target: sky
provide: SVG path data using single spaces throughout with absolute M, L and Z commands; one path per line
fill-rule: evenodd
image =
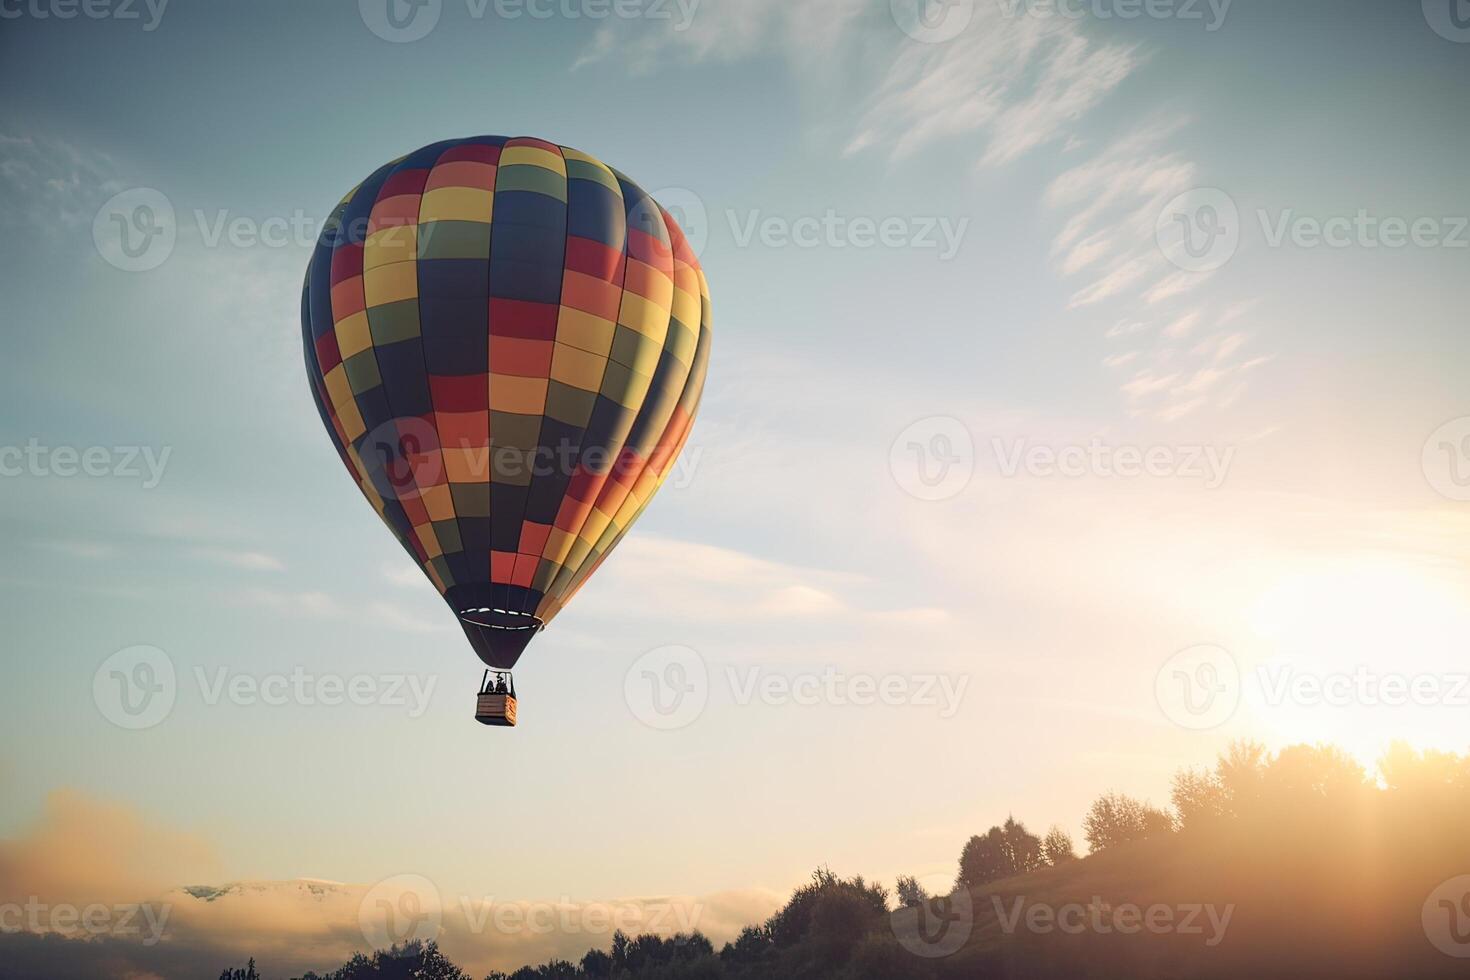
M 1455 97 L 1470 76 L 1470 36 L 1439 2 L 1168 3 L 927 0 L 555 0 L 222 4 L 0 0 L 0 257 L 6 270 L 0 349 L 0 577 L 9 675 L 0 689 L 0 902 L 169 900 L 173 947 L 212 963 L 274 943 L 280 970 L 329 967 L 372 938 L 373 895 L 430 895 L 450 952 L 480 968 L 607 943 L 605 925 L 476 927 L 463 912 L 480 901 L 627 911 L 641 928 L 666 904 L 719 940 L 767 914 L 819 864 L 890 883 L 899 873 L 949 881 L 963 840 L 1013 813 L 1034 828 L 1078 829 L 1089 800 L 1110 789 L 1165 803 L 1174 770 L 1209 763 L 1231 738 L 1340 743 L 1369 765 L 1392 738 L 1463 751 L 1470 700 L 1462 641 L 1470 624 L 1470 399 L 1465 394 L 1470 132 Z M 698 245 L 714 304 L 714 351 L 700 417 L 679 469 L 624 544 L 521 662 L 519 729 L 485 731 L 470 720 L 479 667 L 449 611 L 349 484 L 312 407 L 301 362 L 298 290 L 315 235 L 335 202 L 376 166 L 434 140 L 479 134 L 534 135 L 597 155 L 654 193 Z M 178 890 L 241 884 L 212 904 Z

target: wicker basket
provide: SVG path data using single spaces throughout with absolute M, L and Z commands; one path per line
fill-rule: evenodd
M 477 701 L 476 720 L 482 724 L 491 726 L 512 727 L 516 726 L 516 697 L 506 694 L 480 694 Z

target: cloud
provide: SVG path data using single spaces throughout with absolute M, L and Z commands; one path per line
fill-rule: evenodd
M 406 560 L 401 562 L 383 563 L 380 567 L 381 574 L 385 581 L 396 586 L 407 588 L 420 588 L 425 580 L 424 572 L 416 565 Z
M 1207 398 L 1199 397 L 1183 401 L 1175 400 L 1158 411 L 1157 416 L 1162 422 L 1173 422 L 1185 417 L 1207 404 Z
M 996 5 L 977 5 L 973 22 L 961 35 L 944 44 L 903 43 L 864 113 L 847 150 L 852 154 L 882 144 L 893 159 L 902 159 L 943 138 L 973 135 L 983 140 L 976 164 L 983 167 L 1009 163 L 1038 146 L 1070 135 L 1069 129 L 1139 65 L 1135 47 L 1092 42 L 1073 23 L 1059 19 L 1006 16 Z
M 761 602 L 759 612 L 764 615 L 781 616 L 820 616 L 837 614 L 846 611 L 846 604 L 835 595 L 825 590 L 805 585 L 788 585 L 769 593 Z
M 432 618 L 393 602 L 376 599 L 366 602 L 349 600 L 316 590 L 297 591 L 257 587 L 231 591 L 224 598 L 228 602 L 267 609 L 275 615 L 320 620 L 347 621 L 374 624 L 402 632 L 451 634 L 457 631 L 453 617 L 446 612 L 442 617 Z
M 1226 372 L 1215 368 L 1206 368 L 1195 372 L 1189 380 L 1171 389 L 1173 394 L 1193 395 L 1208 391 L 1226 376 Z
M 1240 349 L 1247 341 L 1247 335 L 1237 332 L 1209 338 L 1195 348 L 1194 353 L 1207 356 L 1216 361 L 1226 360 Z
M 861 68 L 876 62 L 888 65 L 879 82 L 865 94 L 858 88 L 856 119 L 845 153 L 880 152 L 891 161 L 902 161 L 942 142 L 962 144 L 982 169 L 1011 163 L 1049 143 L 1060 142 L 1059 155 L 1074 154 L 1087 144 L 1076 131 L 1080 121 L 1148 61 L 1145 48 L 1098 38 L 1078 19 L 1016 16 L 1001 4 L 976 4 L 968 28 L 943 43 L 915 43 L 881 16 L 856 16 L 857 1 L 835 0 L 809 5 L 757 0 L 705 9 L 691 30 L 648 32 L 630 38 L 630 25 L 607 25 L 579 65 L 617 53 L 645 69 L 670 58 L 686 64 L 754 58 L 777 48 L 802 78 L 823 80 L 849 101 Z M 1052 179 L 1043 192 L 1043 203 L 1062 220 L 1050 247 L 1059 277 L 1071 282 L 1068 310 L 1116 309 L 1123 317 L 1107 336 L 1148 329 L 1161 318 L 1165 323 L 1152 356 L 1160 374 L 1192 373 L 1200 368 L 1169 345 L 1200 328 L 1210 306 L 1197 302 L 1188 310 L 1169 308 L 1213 279 L 1212 274 L 1173 268 L 1155 243 L 1155 225 L 1167 201 L 1201 183 L 1197 164 L 1167 145 L 1188 119 L 1176 114 L 1150 117 Z M 1246 382 L 1239 378 L 1228 394 L 1212 402 L 1164 388 L 1148 404 L 1140 403 L 1136 386 L 1123 388 L 1130 413 L 1170 422 L 1212 403 L 1219 410 L 1231 405 Z M 823 122 L 841 126 L 843 105 L 834 101 Z M 1216 358 L 1218 370 L 1240 370 L 1225 363 L 1226 355 Z
M 947 612 L 933 608 L 896 608 L 882 598 L 880 585 L 861 575 L 775 561 L 723 547 L 645 534 L 627 539 L 599 574 L 599 589 L 578 597 L 579 609 L 620 616 L 652 614 L 663 620 L 673 619 L 730 622 L 785 620 L 864 619 L 876 623 L 924 624 L 945 621 Z M 651 606 L 648 596 L 659 597 Z
M 26 226 L 28 233 L 41 233 L 58 239 L 79 229 L 91 226 L 97 209 L 107 198 L 124 186 L 117 174 L 112 160 L 106 154 L 82 148 L 64 140 L 41 136 L 0 133 L 0 203 L 0 227 Z
M 0 840 L 0 903 L 24 902 L 32 894 L 54 903 L 86 904 L 92 902 L 114 903 L 151 900 L 182 881 L 219 871 L 211 848 L 199 837 L 155 825 L 127 806 L 100 802 L 72 791 L 62 790 L 49 795 L 39 818 L 16 839 Z
M 1147 293 L 1157 299 L 1185 290 L 1185 281 L 1171 274 L 1164 258 L 1154 244 L 1154 225 L 1166 201 L 1194 184 L 1197 172 L 1193 163 L 1162 149 L 1162 143 L 1182 125 L 1182 119 L 1169 119 L 1144 124 L 1114 141 L 1094 157 L 1058 175 L 1047 188 L 1043 200 L 1051 209 L 1066 216 L 1051 245 L 1059 273 L 1066 278 L 1094 268 L 1091 281 L 1075 291 L 1069 306 L 1076 308 L 1112 298 L 1148 278 L 1156 283 Z
M 1216 321 L 1216 326 L 1223 326 L 1236 320 L 1255 309 L 1259 304 L 1259 300 L 1251 299 L 1233 304 L 1220 313 Z
M 274 556 L 256 551 L 215 548 L 198 548 L 194 553 L 198 557 L 241 569 L 252 571 L 284 571 L 286 566 L 282 561 Z
M 1200 311 L 1196 310 L 1180 316 L 1163 329 L 1163 335 L 1172 339 L 1177 339 L 1187 336 L 1197 325 L 1202 317 Z
M 1173 269 L 1156 243 L 1155 226 L 1168 201 L 1201 183 L 1197 165 L 1166 146 L 1186 121 L 1183 117 L 1161 117 L 1144 122 L 1104 147 L 1095 156 L 1058 175 L 1047 188 L 1043 199 L 1061 220 L 1051 248 L 1055 269 L 1063 280 L 1079 279 L 1067 305 L 1075 311 L 1097 306 L 1116 319 L 1105 335 L 1109 340 L 1156 330 L 1152 350 L 1108 356 L 1102 363 L 1110 368 L 1146 357 L 1152 365 L 1119 385 L 1131 414 L 1171 423 L 1208 407 L 1223 410 L 1235 405 L 1245 390 L 1248 366 L 1234 361 L 1251 337 L 1240 330 L 1206 337 L 1190 349 L 1181 350 L 1176 343 L 1197 334 L 1212 321 L 1217 329 L 1243 315 L 1254 303 L 1238 301 L 1216 315 L 1210 302 L 1196 300 L 1184 305 L 1184 298 L 1215 278 L 1212 273 Z
M 321 591 L 305 591 L 297 592 L 284 590 L 260 588 L 248 588 L 231 593 L 240 603 L 265 608 L 277 614 L 296 615 L 311 618 L 340 618 L 346 615 L 346 609 L 336 600 Z
M 1154 304 L 1192 290 L 1210 277 L 1211 273 L 1203 273 L 1180 271 L 1165 276 L 1143 294 L 1144 303 Z
M 1144 322 L 1124 320 L 1117 323 L 1107 331 L 1105 335 L 1107 339 L 1114 339 L 1135 334 L 1148 329 L 1148 324 Z
M 112 557 L 117 553 L 117 549 L 111 544 L 99 541 L 71 538 L 37 542 L 37 546 L 45 550 L 70 557 L 89 560 L 102 560 Z
M 1106 274 L 1072 296 L 1068 306 L 1073 309 L 1093 304 L 1117 295 L 1135 283 L 1149 271 L 1153 263 L 1147 259 L 1136 257 L 1120 262 L 1116 262 Z
M 706 3 L 683 29 L 651 28 L 646 24 L 608 23 L 574 62 L 574 70 L 615 57 L 635 72 L 649 72 L 665 64 L 731 63 L 779 52 L 807 86 L 848 95 L 875 63 L 889 66 L 875 87 L 859 98 L 862 104 L 845 152 L 853 154 L 880 147 L 892 159 L 903 159 L 942 139 L 961 136 L 979 140 L 973 151 L 978 167 L 990 167 L 1012 162 L 1042 144 L 1065 139 L 1069 149 L 1077 146 L 1072 127 L 1141 64 L 1137 46 L 1099 42 L 1086 37 L 1076 22 L 1066 19 L 1007 15 L 999 4 L 975 4 L 972 23 L 958 36 L 942 44 L 915 43 L 887 16 L 872 16 L 872 5 L 861 0 L 741 0 L 728 3 Z
M 1163 376 L 1157 376 L 1148 371 L 1141 371 L 1134 375 L 1132 379 L 1121 386 L 1122 391 L 1132 398 L 1139 398 L 1160 392 L 1173 390 L 1179 377 L 1177 373 Z
M 1055 177 L 1045 190 L 1043 200 L 1049 208 L 1072 213 L 1055 239 L 1053 251 L 1056 255 L 1090 233 L 1129 232 L 1120 239 L 1133 242 L 1142 230 L 1150 242 L 1157 213 L 1148 211 L 1147 202 L 1162 203 L 1175 194 L 1195 184 L 1197 165 L 1177 154 L 1164 150 L 1163 146 L 1186 122 L 1181 117 L 1152 120 L 1122 134 L 1092 157 Z
M 1022 101 L 1005 109 L 995 126 L 995 135 L 981 160 L 982 166 L 1010 162 L 1036 146 L 1054 139 L 1067 127 L 1083 116 L 1137 67 L 1136 48 L 1113 45 L 1096 45 L 1079 34 L 1068 38 L 1045 58 L 1042 79 Z
M 101 802 L 69 790 L 51 794 L 39 819 L 13 839 L 0 840 L 0 905 L 13 909 L 0 936 L 0 959 L 17 975 L 79 978 L 194 978 L 214 975 L 253 956 L 266 976 L 290 976 L 337 967 L 355 952 L 370 950 L 387 925 L 374 917 L 409 896 L 439 920 L 432 934 L 448 955 L 476 975 L 558 957 L 577 959 L 592 946 L 607 948 L 615 928 L 666 935 L 698 929 L 718 945 L 733 938 L 743 926 L 764 920 L 780 905 L 781 895 L 761 888 L 698 895 L 621 897 L 594 901 L 559 898 L 547 901 L 505 899 L 489 894 L 448 894 L 422 876 L 399 875 L 376 883 L 345 883 L 313 879 L 196 884 L 218 879 L 219 865 L 212 848 L 199 837 L 155 824 L 129 807 Z

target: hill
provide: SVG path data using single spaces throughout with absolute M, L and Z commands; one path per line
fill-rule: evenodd
M 1423 980 L 1470 976 L 1470 757 L 1393 746 L 1371 779 L 1359 764 L 1332 746 L 1291 746 L 1272 756 L 1256 743 L 1235 743 L 1211 771 L 1177 773 L 1169 811 L 1110 792 L 1096 800 L 1083 822 L 1091 855 L 1078 859 L 1068 835 L 1055 828 L 1040 839 L 1014 818 L 970 838 L 961 850 L 955 887 L 943 896 L 929 896 L 913 878 L 899 877 L 893 895 L 881 885 L 821 868 L 767 921 L 747 927 L 719 951 L 701 934 L 614 936 L 610 949 L 591 949 L 577 964 L 561 961 L 491 975 L 486 980 L 891 980 L 1012 980 L 1318 978 L 1337 980 Z M 411 943 L 355 959 L 324 979 L 311 974 L 302 980 L 365 980 L 389 977 L 470 980 L 431 943 Z M 255 980 L 248 972 L 228 971 L 221 980 Z
M 964 947 L 926 972 L 923 968 L 894 976 L 1021 978 L 1262 978 L 1332 978 L 1336 980 L 1470 976 L 1470 960 L 1449 956 L 1433 943 L 1434 913 L 1444 914 L 1445 933 L 1453 943 L 1448 910 L 1431 903 L 1429 931 L 1424 920 L 1430 896 L 1447 880 L 1470 871 L 1470 813 L 1463 813 L 1458 830 L 1441 824 L 1439 833 L 1404 833 L 1390 822 L 1370 818 L 1330 824 L 1305 835 L 1261 836 L 1261 827 L 1235 823 L 1128 843 L 1080 860 L 965 890 L 974 918 Z M 947 910 L 904 909 L 894 913 L 895 932 L 901 939 L 917 935 L 921 913 L 931 938 L 941 915 L 954 916 L 957 901 Z M 1462 954 L 1470 955 L 1470 936 L 1464 936 Z

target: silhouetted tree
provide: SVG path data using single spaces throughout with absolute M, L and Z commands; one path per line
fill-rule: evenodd
M 895 887 L 898 901 L 901 907 L 919 907 L 925 904 L 930 897 L 926 891 L 913 876 L 899 876 L 896 880 Z
M 977 886 L 1004 877 L 1007 869 L 1001 845 L 999 828 L 994 827 L 986 834 L 972 836 L 963 847 L 959 862 L 957 885 Z
M 1393 742 L 1377 764 L 1385 785 L 1391 791 L 1401 792 L 1412 796 L 1453 794 L 1470 792 L 1470 757 L 1436 750 L 1416 751 L 1403 741 Z
M 1465 814 L 1470 812 L 1470 757 L 1432 750 L 1419 753 L 1403 743 L 1395 742 L 1377 764 L 1389 794 L 1389 802 L 1399 823 L 1411 823 L 1422 829 L 1426 839 L 1441 838 L 1465 825 Z
M 855 949 L 846 969 L 840 975 L 843 980 L 928 980 L 933 977 L 932 962 L 916 956 L 895 943 L 891 935 L 876 934 L 869 937 Z M 818 972 L 817 976 L 826 975 Z
M 1186 769 L 1175 774 L 1172 786 L 1171 799 L 1182 829 L 1192 830 L 1218 821 L 1233 814 L 1229 796 L 1217 775 L 1211 772 Z
M 1043 862 L 1041 840 L 1026 830 L 1025 826 L 1009 816 L 1002 828 L 1003 844 L 1014 874 L 1026 873 L 1041 866 Z
M 1360 763 L 1336 746 L 1295 745 L 1282 749 L 1265 768 L 1262 792 L 1277 806 L 1298 806 L 1330 801 L 1341 803 L 1367 789 L 1366 772 Z
M 768 926 L 745 926 L 735 941 L 726 944 L 720 954 L 721 961 L 732 966 L 744 968 L 756 966 L 766 961 L 773 953 L 774 945 Z
M 1169 814 L 1146 803 L 1118 793 L 1108 793 L 1095 801 L 1083 821 L 1084 834 L 1093 853 L 1124 843 L 1169 833 L 1173 830 L 1173 819 Z
M 1300 819 L 1283 822 L 1282 817 L 1329 808 L 1336 811 L 1368 802 L 1376 791 L 1361 764 L 1334 746 L 1295 745 L 1283 749 L 1273 757 L 1258 742 L 1236 741 L 1220 756 L 1213 773 L 1189 769 L 1175 773 L 1171 798 L 1183 828 L 1190 829 L 1224 819 L 1267 821 L 1281 828 L 1311 832 L 1318 824 Z M 1459 786 L 1470 796 L 1470 760 L 1450 753 L 1427 752 L 1421 755 L 1402 743 L 1393 744 L 1378 764 L 1389 795 L 1385 802 L 1397 805 L 1416 797 L 1416 805 L 1437 809 L 1456 805 L 1452 787 Z M 1431 801 L 1435 794 L 1419 797 L 1418 792 L 1433 786 L 1452 792 L 1437 804 Z
M 1002 827 L 993 827 L 983 836 L 973 836 L 966 844 L 962 851 L 957 879 L 959 884 L 974 886 L 1034 870 L 1042 865 L 1042 842 L 1025 829 L 1024 825 L 1009 817 Z
M 1259 801 L 1268 755 L 1265 747 L 1260 743 L 1250 740 L 1236 740 L 1231 742 L 1226 752 L 1220 756 L 1216 768 L 1216 778 L 1220 785 L 1225 799 L 1225 814 L 1237 816 L 1253 808 Z
M 1060 827 L 1052 826 L 1043 840 L 1041 846 L 1042 859 L 1047 865 L 1057 866 L 1077 859 L 1072 838 L 1064 831 Z
M 581 980 L 585 975 L 574 964 L 561 960 L 554 960 L 538 967 L 524 966 L 509 974 L 499 971 L 492 971 L 484 980 Z
M 260 980 L 260 975 L 257 970 L 253 956 L 245 968 L 225 969 L 221 974 L 219 980 Z
M 677 933 L 669 941 L 676 949 L 675 959 L 684 960 L 691 960 L 714 955 L 713 946 L 709 939 L 700 932 L 696 931 L 691 934 Z
M 869 921 L 881 921 L 887 913 L 888 892 L 879 885 L 868 885 L 860 875 L 850 879 L 842 879 L 825 867 L 814 871 L 812 882 L 796 890 L 789 902 L 768 921 L 767 928 L 773 943 L 778 948 L 793 945 L 812 937 L 819 907 L 829 903 L 836 903 L 849 896 L 856 900 L 851 907 L 865 909 Z M 839 914 L 834 910 L 828 913 L 829 918 Z
M 612 976 L 612 958 L 610 954 L 598 949 L 591 949 L 583 957 L 581 961 L 581 968 L 584 974 L 591 980 L 604 980 Z
M 370 956 L 357 953 L 342 967 L 321 980 L 471 980 L 468 976 L 442 953 L 435 942 L 411 941 L 393 945 L 390 949 L 376 951 Z

